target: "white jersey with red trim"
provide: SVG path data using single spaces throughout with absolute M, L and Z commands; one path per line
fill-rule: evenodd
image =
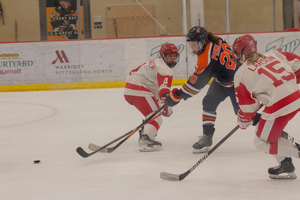
M 152 60 L 143 64 L 130 72 L 128 76 L 126 81 L 126 85 L 124 93 L 125 95 L 140 96 L 154 96 L 158 99 L 160 99 L 162 95 L 166 92 L 170 92 L 173 76 L 173 72 L 171 68 L 166 64 L 162 58 L 158 58 L 153 60 Z
M 245 62 L 237 71 L 234 78 L 236 97 L 241 109 L 249 119 L 258 109 L 261 102 L 265 107 L 261 117 L 266 120 L 271 120 L 292 112 L 300 108 L 300 93 L 297 81 L 299 84 L 300 64 L 300 57 L 292 53 L 275 51 L 270 51 L 272 52 L 265 53 L 266 59 L 260 59 L 256 62 L 249 65 Z

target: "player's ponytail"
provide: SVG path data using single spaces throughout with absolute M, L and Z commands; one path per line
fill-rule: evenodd
M 264 54 L 256 52 L 253 52 L 246 56 L 247 64 L 251 64 L 255 63 L 258 59 L 262 58 L 263 59 L 267 57 L 264 55 Z
M 208 32 L 208 41 L 214 43 L 214 44 L 218 44 L 220 39 L 220 38 L 214 35 L 210 32 Z

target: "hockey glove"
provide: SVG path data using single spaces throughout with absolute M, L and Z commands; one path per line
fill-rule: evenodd
M 173 111 L 172 112 L 172 107 L 167 106 L 163 109 L 162 114 L 162 115 L 166 117 L 170 117 L 172 115 Z
M 244 114 L 242 110 L 239 110 L 237 114 L 237 120 L 238 124 L 242 130 L 244 130 L 248 128 L 252 123 L 252 120 L 250 120 L 246 118 L 245 118 Z
M 256 126 L 260 119 L 261 115 L 260 113 L 256 113 L 256 114 L 253 120 L 252 126 Z
M 176 88 L 175 88 L 170 92 L 169 96 L 166 97 L 166 103 L 168 103 L 168 106 L 172 107 L 178 104 L 182 99 L 183 98 L 179 96 L 178 93 L 180 90 Z
M 172 112 L 172 107 L 170 107 L 167 105 L 162 111 L 162 115 L 166 117 L 170 117 L 172 115 L 173 111 Z M 163 104 L 166 103 L 166 99 L 168 95 L 169 97 L 169 92 L 166 92 L 162 95 L 161 100 L 161 101 Z

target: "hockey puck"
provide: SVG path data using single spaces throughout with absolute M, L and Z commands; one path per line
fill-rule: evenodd
M 40 162 L 40 160 L 34 160 L 34 164 L 39 164 Z

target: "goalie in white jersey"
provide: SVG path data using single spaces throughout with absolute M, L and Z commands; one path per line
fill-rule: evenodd
M 252 36 L 248 35 L 244 35 L 235 40 L 233 46 L 233 50 L 242 65 L 235 74 L 234 81 L 237 101 L 240 107 L 238 114 L 238 123 L 242 129 L 246 129 L 251 123 L 255 115 L 261 104 L 265 105 L 260 119 L 256 129 L 256 137 L 254 143 L 259 150 L 274 156 L 278 162 L 280 166 L 272 167 L 268 171 L 270 178 L 292 179 L 296 178 L 295 169 L 291 157 L 300 158 L 299 148 L 299 144 L 293 142 L 293 137 L 288 137 L 287 133 L 283 131 L 288 122 L 300 111 L 300 93 L 298 85 L 300 82 L 300 57 L 292 53 L 276 51 L 271 51 L 264 54 L 258 53 L 256 43 Z
M 175 67 L 179 60 L 179 55 L 177 47 L 171 43 L 166 43 L 161 46 L 160 55 L 157 59 L 151 60 L 143 64 L 130 72 L 127 78 L 124 94 L 126 101 L 137 108 L 146 118 L 154 111 L 158 109 L 164 102 L 170 91 L 173 77 L 173 72 L 172 68 Z M 161 150 L 162 144 L 154 139 L 163 121 L 160 115 L 159 117 L 145 125 L 141 131 L 140 129 L 139 147 L 141 152 L 157 151 Z M 172 108 L 167 106 L 163 111 L 162 115 L 168 117 L 172 114 Z

